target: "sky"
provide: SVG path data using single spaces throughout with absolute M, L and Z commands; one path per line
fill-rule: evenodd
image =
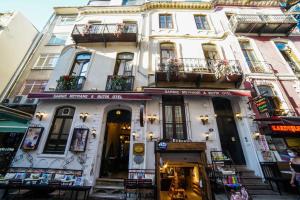
M 35 26 L 38 30 L 42 30 L 43 27 L 46 23 L 52 14 L 53 12 L 53 7 L 58 6 L 71 6 L 86 5 L 88 1 L 89 0 L 0 0 L 0 12 L 15 11 L 19 11 L 23 13 Z

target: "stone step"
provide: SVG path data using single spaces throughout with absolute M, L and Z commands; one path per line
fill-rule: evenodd
M 263 183 L 262 179 L 258 177 L 253 177 L 251 178 L 242 178 L 241 180 L 244 185 L 253 184 L 259 184 Z
M 244 185 L 247 189 L 256 190 L 271 190 L 271 189 L 270 185 L 266 184 L 253 184 L 249 185 L 245 184 Z
M 124 190 L 124 186 L 114 185 L 96 185 L 95 184 L 94 189 L 98 189 L 113 190 Z
M 111 185 L 112 186 L 123 186 L 124 180 L 122 179 L 116 179 L 102 178 L 98 178 L 96 181 L 96 185 L 103 185 L 107 186 Z
M 260 195 L 279 195 L 279 193 L 275 191 L 269 190 L 258 190 L 248 189 L 249 194 L 253 195 L 257 195 L 255 196 Z
M 115 194 L 99 193 L 93 193 L 92 196 L 91 194 L 89 199 L 92 200 L 124 200 L 125 198 L 125 194 Z

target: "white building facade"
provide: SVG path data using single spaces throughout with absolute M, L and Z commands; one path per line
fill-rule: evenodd
M 231 32 L 225 11 L 215 9 L 210 2 L 149 2 L 139 5 L 121 6 L 122 2 L 111 1 L 109 5 L 92 1 L 90 6 L 76 7 L 55 7 L 55 16 L 64 16 L 66 20 L 76 17 L 75 24 L 72 28 L 62 25 L 56 25 L 54 29 L 67 34 L 68 39 L 60 54 L 57 64 L 43 93 L 30 93 L 28 98 L 40 98 L 36 110 L 36 117 L 31 121 L 32 126 L 43 127 L 43 131 L 36 149 L 29 151 L 19 150 L 12 165 L 14 167 L 25 167 L 82 170 L 85 184 L 94 186 L 99 177 L 109 177 L 124 178 L 130 176 L 132 170 L 144 171 L 145 176 L 150 177 L 158 183 L 159 169 L 164 164 L 182 162 L 189 163 L 201 156 L 194 152 L 198 151 L 203 152 L 206 158 L 198 163 L 204 164 L 210 163 L 210 152 L 223 150 L 230 154 L 235 164 L 245 166 L 249 169 L 254 170 L 256 175 L 262 176 L 252 134 L 258 130 L 253 120 L 254 114 L 249 105 L 250 91 L 244 88 L 244 75 L 250 73 L 235 35 Z M 170 147 L 175 144 L 174 150 L 167 153 L 161 153 L 157 146 L 162 139 Z M 185 149 L 189 144 L 192 148 Z M 151 172 L 147 176 L 147 170 Z M 139 153 L 138 145 L 141 149 Z

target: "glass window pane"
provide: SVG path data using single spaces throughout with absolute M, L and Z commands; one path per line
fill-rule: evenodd
M 56 118 L 56 119 L 53 125 L 52 132 L 54 134 L 58 134 L 60 131 L 62 125 L 63 119 L 61 118 Z
M 181 122 L 183 121 L 182 116 L 182 107 L 180 106 L 175 106 L 175 121 L 176 123 Z
M 176 134 L 175 132 L 176 136 L 176 139 L 186 139 L 184 137 L 183 124 L 176 124 Z
M 168 123 L 173 121 L 172 106 L 165 106 L 165 122 Z
M 173 124 L 165 124 L 166 130 L 165 129 L 166 135 L 166 139 L 172 139 L 173 137 Z
M 40 56 L 40 57 L 37 62 L 36 66 L 39 67 L 43 66 L 44 62 L 45 62 L 46 58 L 45 56 Z

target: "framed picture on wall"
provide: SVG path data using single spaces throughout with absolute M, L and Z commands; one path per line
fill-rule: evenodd
M 73 133 L 70 147 L 70 151 L 77 152 L 83 152 L 85 151 L 88 138 L 89 129 L 85 128 L 74 128 L 74 129 Z
M 24 150 L 33 150 L 37 149 L 40 139 L 44 129 L 44 127 L 28 127 L 28 128 L 25 135 L 21 148 Z

